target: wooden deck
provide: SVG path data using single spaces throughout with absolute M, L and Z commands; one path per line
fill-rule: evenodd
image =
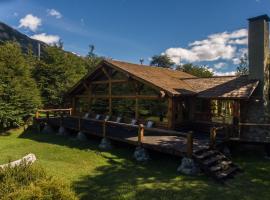
M 114 141 L 118 141 L 130 144 L 136 146 L 141 146 L 145 148 L 172 155 L 191 158 L 195 160 L 204 173 L 219 181 L 224 181 L 235 176 L 239 172 L 240 168 L 224 155 L 215 148 L 215 146 L 224 142 L 225 138 L 217 136 L 217 131 L 223 129 L 222 127 L 218 128 L 212 127 L 210 134 L 206 135 L 198 133 L 196 134 L 189 132 L 188 133 L 162 129 L 144 127 L 142 124 L 136 125 L 127 124 L 123 123 L 119 123 L 112 121 L 98 120 L 73 116 L 72 117 L 70 109 L 58 109 L 69 113 L 64 117 L 63 113 L 58 117 L 54 110 L 45 111 L 46 117 L 40 119 L 38 111 L 34 119 L 37 124 L 48 124 L 56 128 L 63 127 L 74 131 L 75 132 L 82 132 L 88 135 L 94 135 L 100 137 L 105 137 Z M 54 116 L 50 116 L 49 112 L 54 112 Z
M 188 148 L 188 144 L 187 133 L 153 128 L 145 128 L 143 137 L 142 141 L 138 142 L 138 125 L 132 125 L 121 123 L 112 122 L 108 121 L 106 124 L 106 137 L 109 139 L 126 143 L 136 146 L 140 144 L 142 146 L 148 149 L 170 154 L 178 156 L 183 156 L 187 155 Z M 101 137 L 104 137 L 103 121 L 99 120 L 87 119 L 69 116 L 61 118 L 59 117 L 41 118 L 35 119 L 40 123 L 47 123 L 54 127 L 58 127 L 62 126 L 68 129 L 76 131 L 81 131 L 89 135 L 93 135 Z M 198 137 L 194 136 L 192 142 L 192 153 L 199 151 L 203 149 L 209 148 L 209 137 L 201 136 Z

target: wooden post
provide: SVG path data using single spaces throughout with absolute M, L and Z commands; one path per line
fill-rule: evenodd
M 215 148 L 216 138 L 216 127 L 214 127 L 210 129 L 210 148 L 213 149 Z
M 69 110 L 69 114 L 71 117 L 72 113 L 72 108 L 70 108 Z
M 168 100 L 168 110 L 167 114 L 168 122 L 168 128 L 170 129 L 174 129 L 175 122 L 174 118 L 175 120 L 174 111 L 175 113 L 174 108 L 174 101 L 172 97 L 169 97 Z
M 80 132 L 81 128 L 81 117 L 79 117 L 78 120 L 78 129 Z
M 139 124 L 138 129 L 138 143 L 140 146 L 143 141 L 144 135 L 144 125 L 143 124 Z
M 76 112 L 76 99 L 74 96 L 72 99 L 72 108 L 71 112 L 72 110 L 72 114 L 73 116 Z
M 138 97 L 139 93 L 139 87 L 137 82 L 134 83 L 134 88 L 136 92 L 135 105 L 135 119 L 138 120 L 139 116 L 139 101 Z
M 193 153 L 193 132 L 191 131 L 190 130 L 187 134 L 187 155 L 190 159 L 192 157 Z
M 230 131 L 229 133 L 230 129 L 229 131 L 230 127 L 230 125 L 228 125 L 224 127 L 225 129 L 225 139 L 228 140 L 229 140 L 230 136 Z
M 108 121 L 104 120 L 103 123 L 103 132 L 102 133 L 104 139 L 106 136 L 106 122 Z
M 112 113 L 112 83 L 110 77 L 109 79 L 109 114 L 111 117 Z
M 39 111 L 36 111 L 35 118 L 38 119 L 39 117 Z

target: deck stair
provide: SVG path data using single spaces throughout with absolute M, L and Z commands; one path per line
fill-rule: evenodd
M 203 172 L 215 179 L 215 180 L 223 182 L 231 178 L 232 178 L 242 170 L 222 153 L 220 151 L 213 149 L 203 148 L 193 153 L 193 156 L 195 160 L 199 165 Z

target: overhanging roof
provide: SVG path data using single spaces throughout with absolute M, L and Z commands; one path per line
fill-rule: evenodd
M 153 86 L 157 88 L 166 92 L 170 96 L 176 96 L 196 95 L 201 98 L 214 98 L 237 99 L 248 99 L 252 94 L 258 85 L 259 81 L 257 80 L 249 80 L 247 76 L 227 76 L 219 77 L 203 78 L 199 78 L 184 72 L 166 68 L 157 67 L 135 64 L 125 62 L 121 61 L 109 60 L 103 60 L 100 64 L 94 71 L 88 74 L 72 88 L 67 94 L 72 95 L 77 88 L 81 87 L 85 80 L 90 80 L 93 76 L 100 68 L 104 66 L 111 67 L 126 74 L 134 79 Z

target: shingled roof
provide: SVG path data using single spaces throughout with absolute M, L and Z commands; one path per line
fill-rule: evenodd
M 195 76 L 189 74 L 184 72 L 175 70 L 168 68 L 166 68 L 150 66 L 135 64 L 120 61 L 110 60 L 106 60 L 105 63 L 111 65 L 112 67 L 120 69 L 120 70 L 125 72 L 132 76 L 136 79 L 141 79 L 144 81 L 154 85 L 163 90 L 168 92 L 174 96 L 183 95 L 190 95 L 194 94 L 192 87 L 191 87 L 184 81 L 181 79 L 188 78 L 195 78 Z
M 171 69 L 158 67 L 135 64 L 130 63 L 121 61 L 111 60 L 104 60 L 98 68 L 104 66 L 108 66 L 127 74 L 131 77 L 139 81 L 150 84 L 166 92 L 171 96 L 194 95 L 203 98 L 218 98 L 245 99 L 249 98 L 258 85 L 259 81 L 255 80 L 249 80 L 247 76 L 228 76 L 205 78 L 199 78 L 184 72 Z M 70 90 L 69 94 L 78 88 L 83 81 L 90 78 L 95 72 L 95 71 L 85 77 Z
M 257 80 L 251 80 L 246 76 L 219 76 L 221 77 L 216 76 L 218 77 L 204 78 L 193 78 L 185 79 L 184 81 L 193 87 L 193 91 L 197 93 L 199 98 L 211 98 L 242 99 L 246 99 L 250 97 L 258 85 L 259 81 Z

